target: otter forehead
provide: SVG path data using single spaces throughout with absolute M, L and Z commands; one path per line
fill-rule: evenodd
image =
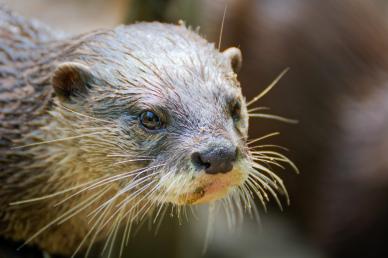
M 171 57 L 187 56 L 189 53 L 193 56 L 201 57 L 205 60 L 209 57 L 214 60 L 218 57 L 219 59 L 219 52 L 215 50 L 213 43 L 209 43 L 195 32 L 182 25 L 164 24 L 155 22 L 151 23 L 140 23 L 128 26 L 122 26 L 118 27 L 112 31 L 113 33 L 114 40 L 117 44 L 117 46 L 122 45 L 122 49 L 129 48 L 132 52 L 136 52 L 139 58 L 147 58 L 167 55 Z
M 87 55 L 78 58 L 89 66 L 91 70 L 100 81 L 99 90 L 101 98 L 106 98 L 110 93 L 129 101 L 136 99 L 138 103 L 159 105 L 172 110 L 200 110 L 206 107 L 214 113 L 222 114 L 228 103 L 237 98 L 241 98 L 241 91 L 229 58 L 215 48 L 213 44 L 209 43 L 197 34 L 183 26 L 155 23 L 140 23 L 135 25 L 121 26 L 113 30 L 98 35 L 97 45 L 94 39 L 82 46 Z M 190 112 L 192 116 L 204 117 L 205 114 Z M 210 115 L 211 111 L 205 113 Z
M 145 72 L 148 76 L 166 74 L 177 76 L 176 78 L 186 79 L 190 78 L 206 80 L 213 79 L 213 80 L 222 79 L 227 75 L 232 76 L 233 72 L 229 60 L 216 49 L 213 44 L 209 43 L 197 34 L 183 26 L 155 23 L 138 23 L 140 24 L 119 27 L 114 30 L 100 36 L 98 44 L 91 42 L 85 46 L 104 62 L 93 62 L 94 65 L 106 66 L 101 70 L 112 72 L 113 69 L 120 73 L 120 77 L 135 77 Z

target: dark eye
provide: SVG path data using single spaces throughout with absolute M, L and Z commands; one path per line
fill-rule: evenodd
M 231 110 L 230 110 L 232 118 L 235 121 L 233 122 L 238 122 L 240 120 L 241 114 L 241 102 L 237 100 L 235 101 L 231 104 Z
M 163 125 L 160 119 L 154 112 L 150 111 L 146 111 L 142 113 L 141 113 L 139 117 L 139 118 L 141 125 L 150 130 L 157 130 L 161 129 Z

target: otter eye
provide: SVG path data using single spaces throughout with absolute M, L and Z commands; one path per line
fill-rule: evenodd
M 154 112 L 150 111 L 146 111 L 142 113 L 141 113 L 139 117 L 139 118 L 141 125 L 150 130 L 157 130 L 162 128 L 162 123 L 160 119 Z
M 241 114 L 241 105 L 240 101 L 236 100 L 236 101 L 232 103 L 230 113 L 231 111 L 231 116 L 234 121 L 234 122 L 238 122 L 240 120 Z

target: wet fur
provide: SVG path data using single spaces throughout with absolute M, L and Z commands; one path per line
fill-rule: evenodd
M 2 236 L 36 245 L 49 252 L 70 255 L 91 247 L 91 243 L 101 239 L 107 239 L 104 249 L 110 251 L 120 228 L 124 228 L 123 247 L 133 222 L 143 221 L 146 216 L 152 215 L 154 222 L 161 217 L 168 203 L 174 203 L 178 217 L 184 204 L 213 201 L 227 195 L 221 202 L 230 214 L 242 211 L 242 206 L 249 210 L 254 206 L 252 198 L 257 195 L 264 205 L 269 199 L 267 192 L 279 202 L 277 193 L 286 194 L 283 183 L 266 165 L 282 166 L 278 163 L 292 163 L 284 156 L 276 152 L 259 150 L 247 145 L 248 112 L 229 56 L 223 54 L 197 34 L 184 26 L 155 23 L 142 23 L 65 38 L 37 23 L 28 21 L 0 8 L 1 25 L 0 60 L 0 117 L 2 121 L 0 149 L 2 170 L 0 174 L 0 232 Z M 215 177 L 201 176 L 191 164 L 188 153 L 201 148 L 204 141 L 220 141 L 228 139 L 241 149 L 236 167 L 219 185 L 230 184 L 221 195 L 217 194 L 210 198 L 205 195 Z M 67 88 L 60 84 L 62 74 L 74 68 L 75 63 L 81 65 L 88 74 L 83 90 L 64 96 L 56 95 L 52 86 L 60 87 L 59 94 Z M 145 109 L 152 109 L 173 119 L 165 132 L 156 134 L 147 132 L 138 126 L 138 113 Z M 230 118 L 228 102 L 237 97 L 242 103 L 242 117 L 237 127 Z M 229 224 L 236 224 L 232 218 Z

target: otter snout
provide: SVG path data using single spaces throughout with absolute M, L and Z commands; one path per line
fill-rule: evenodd
M 194 152 L 191 156 L 193 164 L 197 167 L 204 170 L 205 172 L 209 174 L 226 173 L 232 170 L 237 157 L 237 147 L 230 143 L 224 143 L 210 146 L 200 151 Z

